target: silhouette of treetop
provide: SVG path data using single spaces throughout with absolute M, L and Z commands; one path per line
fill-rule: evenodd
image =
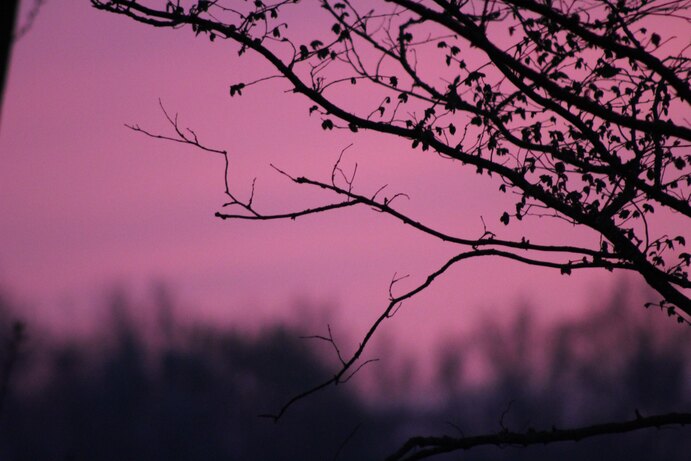
M 275 169 L 298 184 L 325 189 L 339 199 L 333 203 L 277 214 L 264 214 L 253 204 L 254 186 L 249 200 L 240 199 L 228 186 L 228 151 L 205 146 L 193 131 L 179 126 L 177 118 L 162 109 L 175 132 L 172 136 L 153 134 L 133 124 L 130 128 L 155 137 L 181 142 L 225 156 L 227 207 L 238 211 L 216 213 L 222 219 L 283 220 L 362 204 L 389 215 L 420 232 L 463 248 L 420 284 L 403 293 L 394 294 L 396 279 L 392 280 L 389 302 L 351 357 L 342 357 L 331 335 L 319 337 L 333 345 L 343 366 L 334 377 L 288 402 L 274 417 L 279 418 L 292 403 L 328 385 L 342 382 L 359 369 L 362 352 L 379 325 L 394 314 L 402 302 L 428 287 L 452 266 L 471 257 L 494 256 L 558 270 L 564 275 L 583 268 L 620 269 L 639 273 L 660 296 L 657 305 L 682 324 L 691 320 L 688 271 L 691 255 L 683 250 L 686 236 L 669 234 L 664 216 L 691 217 L 691 157 L 689 149 L 691 133 L 686 116 L 691 105 L 690 64 L 686 49 L 666 30 L 660 30 L 661 21 L 687 26 L 691 2 L 682 0 L 555 1 L 549 0 L 436 0 L 344 1 L 296 2 L 165 1 L 90 0 L 94 7 L 156 27 L 191 27 L 197 36 L 237 43 L 240 55 L 253 51 L 268 61 L 279 74 L 246 82 L 233 82 L 228 90 L 231 97 L 240 96 L 268 78 L 284 79 L 292 91 L 312 100 L 309 115 L 319 117 L 322 130 L 371 131 L 409 140 L 411 148 L 446 159 L 453 165 L 501 180 L 498 192 L 515 198 L 513 208 L 497 211 L 494 227 L 536 217 L 563 220 L 598 236 L 598 243 L 581 247 L 568 240 L 555 244 L 497 238 L 498 229 L 486 226 L 480 238 L 450 234 L 400 211 L 391 204 L 400 194 L 387 196 L 383 187 L 370 196 L 354 189 L 354 174 L 346 174 L 340 156 L 326 181 L 308 178 Z M 322 30 L 312 21 L 313 38 L 305 40 L 283 19 L 288 8 L 318 9 L 327 19 Z
M 593 248 L 499 240 L 489 230 L 479 240 L 448 235 L 395 211 L 387 197 L 358 195 L 337 164 L 329 183 L 294 176 L 293 181 L 328 189 L 344 198 L 344 202 L 275 216 L 261 215 L 250 203 L 231 198 L 246 214 L 217 214 L 223 218 L 288 218 L 359 204 L 377 208 L 430 235 L 471 248 L 466 256 L 494 255 L 561 270 L 565 274 L 580 268 L 626 269 L 636 271 L 663 297 L 662 305 L 681 320 L 691 315 L 691 303 L 684 291 L 691 287 L 687 272 L 691 255 L 677 250 L 685 244 L 685 236 L 669 235 L 653 226 L 652 214 L 667 211 L 691 217 L 689 198 L 690 173 L 688 147 L 691 131 L 683 117 L 691 101 L 689 58 L 682 51 L 667 56 L 671 39 L 651 30 L 655 16 L 683 17 L 689 6 L 686 1 L 546 2 L 527 0 L 496 1 L 374 2 L 319 2 L 332 20 L 320 36 L 305 44 L 292 40 L 280 14 L 292 1 L 267 4 L 257 1 L 229 7 L 219 1 L 200 1 L 186 8 L 179 2 L 160 2 L 160 9 L 127 0 L 92 1 L 93 6 L 158 27 L 189 26 L 199 35 L 238 42 L 240 55 L 252 49 L 270 62 L 293 89 L 314 101 L 309 113 L 319 113 L 323 130 L 348 129 L 354 132 L 365 129 L 409 139 L 412 146 L 474 168 L 478 173 L 502 178 L 501 192 L 515 194 L 515 208 L 501 212 L 499 219 L 504 225 L 533 216 L 551 216 L 596 231 L 601 244 Z M 370 108 L 350 107 L 334 94 L 382 94 Z M 230 85 L 230 96 L 240 95 L 260 80 Z

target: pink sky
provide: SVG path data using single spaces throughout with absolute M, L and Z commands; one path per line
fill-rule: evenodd
M 292 173 L 326 180 L 341 149 L 354 142 L 345 161 L 359 163 L 358 185 L 371 194 L 381 183 L 411 196 L 411 202 L 398 202 L 403 210 L 462 236 L 476 238 L 482 234 L 481 215 L 499 237 L 530 234 L 533 241 L 550 242 L 573 231 L 563 224 L 535 222 L 504 228 L 497 219 L 510 202 L 496 192 L 498 184 L 422 151 L 409 151 L 408 143 L 369 134 L 323 132 L 318 117 L 308 117 L 309 101 L 284 92 L 286 85 L 275 80 L 249 90 L 240 98 L 229 98 L 228 85 L 265 75 L 269 68 L 252 55 L 238 59 L 235 45 L 194 38 L 191 31 L 158 30 L 91 9 L 87 1 L 47 1 L 33 28 L 14 48 L 0 131 L 0 283 L 18 298 L 29 303 L 36 318 L 66 325 L 93 314 L 93 300 L 115 283 L 141 288 L 153 281 L 166 281 L 192 310 L 183 313 L 190 318 L 211 318 L 243 323 L 290 317 L 296 298 L 337 306 L 328 315 L 341 329 L 361 332 L 386 305 L 388 284 L 394 273 L 411 275 L 410 283 L 420 280 L 459 250 L 419 235 L 387 217 L 361 207 L 285 222 L 223 222 L 213 216 L 223 202 L 222 158 L 183 146 L 152 140 L 124 128 L 123 123 L 135 123 L 153 131 L 166 132 L 158 97 L 209 145 L 228 149 L 231 153 L 231 182 L 241 196 L 247 194 L 253 177 L 258 176 L 255 204 L 264 211 L 291 211 L 295 203 L 311 206 L 332 202 L 328 196 L 310 194 L 272 172 L 270 162 Z M 441 335 L 462 329 L 481 313 L 510 311 L 520 304 L 531 303 L 551 318 L 580 310 L 596 294 L 604 294 L 617 277 L 601 272 L 577 272 L 568 278 L 556 272 L 493 259 L 466 262 L 407 305 L 387 329 L 403 339 L 411 325 L 422 335 Z M 576 240 L 591 243 L 591 237 L 574 233 Z

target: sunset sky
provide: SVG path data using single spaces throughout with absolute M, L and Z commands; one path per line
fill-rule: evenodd
M 179 298 L 183 317 L 253 325 L 273 319 L 289 319 L 298 312 L 316 317 L 315 326 L 329 321 L 358 336 L 386 305 L 392 275 L 410 274 L 400 288 L 412 287 L 459 250 L 421 235 L 385 216 L 364 208 L 352 208 L 290 221 L 255 222 L 219 220 L 213 216 L 223 203 L 223 157 L 177 144 L 151 139 L 124 127 L 125 122 L 162 134 L 171 134 L 158 104 L 159 98 L 170 113 L 178 113 L 182 126 L 193 128 L 205 144 L 230 151 L 230 185 L 241 197 L 248 197 L 252 178 L 257 177 L 255 205 L 266 212 L 282 212 L 339 201 L 288 182 L 268 166 L 272 163 L 290 173 L 327 180 L 341 150 L 353 142 L 345 157 L 346 168 L 358 162 L 357 188 L 371 195 L 381 184 L 411 197 L 397 202 L 404 211 L 464 237 L 477 238 L 483 233 L 482 219 L 500 237 L 530 236 L 531 241 L 552 242 L 569 235 L 582 244 L 592 245 L 597 239 L 555 222 L 535 220 L 504 227 L 498 217 L 512 202 L 497 192 L 498 183 L 422 150 L 410 151 L 408 143 L 368 133 L 324 132 L 319 117 L 308 115 L 309 101 L 287 92 L 287 84 L 273 79 L 230 99 L 229 85 L 271 74 L 268 66 L 253 55 L 239 57 L 233 43 L 196 38 L 190 30 L 159 30 L 92 9 L 87 1 L 47 0 L 32 29 L 14 47 L 0 130 L 0 285 L 24 303 L 31 318 L 65 327 L 97 317 L 94 302 L 116 285 L 141 291 L 154 282 L 167 283 Z M 576 272 L 568 278 L 553 270 L 539 269 L 497 259 L 481 259 L 459 265 L 426 292 L 406 304 L 387 329 L 395 337 L 405 338 L 412 326 L 420 337 L 437 337 L 460 331 L 482 315 L 504 315 L 522 305 L 532 305 L 548 319 L 575 314 L 596 298 L 606 297 L 619 276 L 600 271 Z M 303 311 L 294 307 L 305 301 L 313 306 Z M 305 24 L 315 18 L 297 18 Z

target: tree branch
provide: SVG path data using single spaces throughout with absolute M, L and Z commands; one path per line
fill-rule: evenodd
M 572 429 L 554 429 L 547 431 L 537 431 L 531 428 L 526 432 L 515 432 L 503 431 L 493 434 L 456 438 L 447 436 L 441 437 L 412 437 L 397 451 L 386 459 L 388 461 L 415 461 L 446 453 L 462 450 L 467 450 L 475 447 L 491 445 L 500 447 L 542 445 L 559 442 L 572 441 L 576 442 L 587 438 L 624 433 L 649 428 L 660 428 L 668 426 L 683 426 L 691 424 L 691 413 L 670 413 L 646 417 L 637 417 L 636 419 L 622 422 L 613 422 Z

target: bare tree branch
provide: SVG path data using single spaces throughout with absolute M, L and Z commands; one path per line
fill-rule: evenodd
M 672 426 L 683 426 L 691 424 L 691 413 L 671 413 L 645 417 L 637 417 L 636 419 L 622 422 L 613 422 L 588 426 L 572 429 L 559 429 L 555 428 L 545 431 L 530 429 L 526 432 L 511 432 L 506 430 L 493 434 L 458 438 L 446 436 L 440 437 L 414 437 L 409 439 L 395 453 L 388 457 L 386 461 L 414 461 L 428 458 L 436 455 L 488 445 L 501 447 L 516 446 L 525 447 L 533 445 L 542 445 L 560 442 L 576 442 L 584 439 L 601 436 L 619 434 L 645 429 Z

